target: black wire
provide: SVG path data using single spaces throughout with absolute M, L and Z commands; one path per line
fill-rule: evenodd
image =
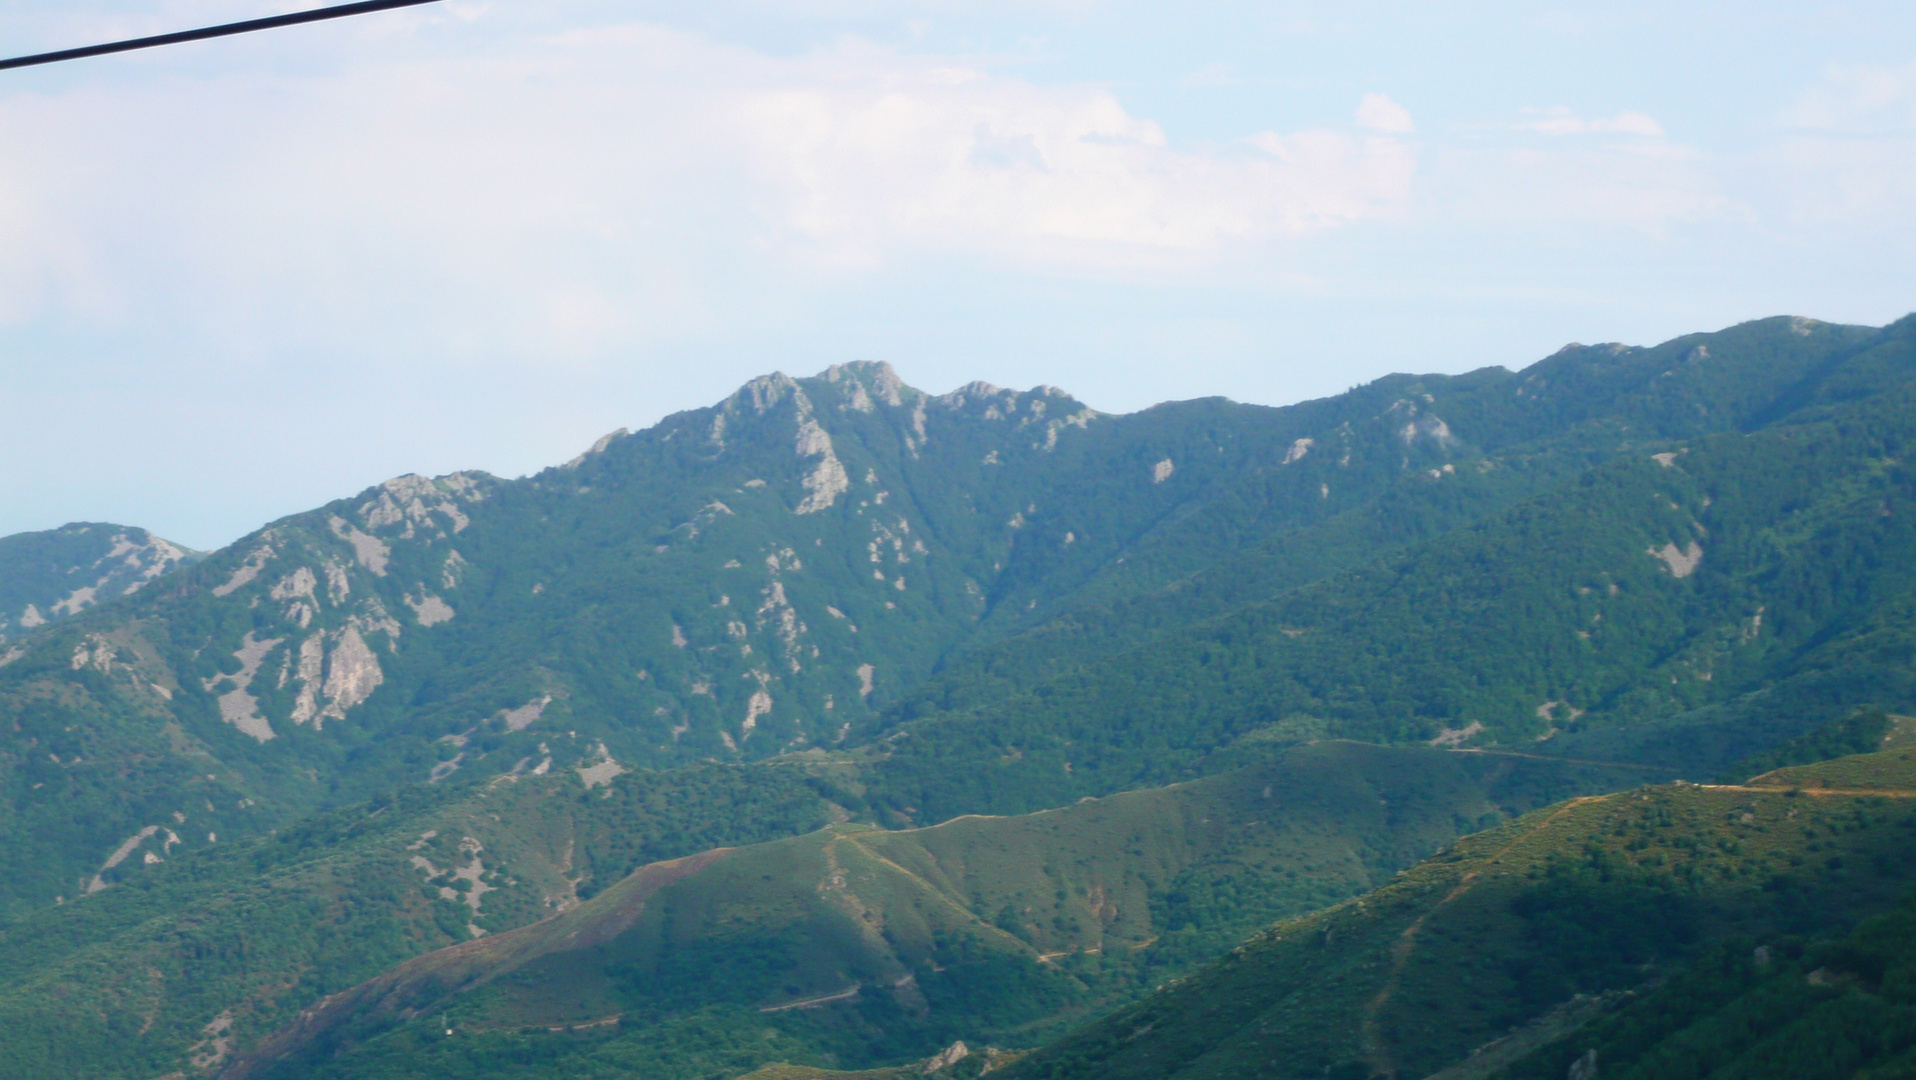
M 0 61 L 0 70 L 46 64 L 159 46 L 195 41 L 430 3 L 438 0 L 363 0 L 354 3 L 206 28 L 15 58 Z

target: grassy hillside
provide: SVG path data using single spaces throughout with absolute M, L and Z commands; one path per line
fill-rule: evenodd
M 724 1077 L 772 1060 L 857 1067 L 923 1058 L 960 1039 L 1028 1045 L 1073 1020 L 1105 1010 L 1223 951 L 1254 927 L 1362 892 L 1461 832 L 1569 791 L 1617 784 L 1616 772 L 1499 756 L 1328 743 L 1295 749 L 1216 777 L 1016 818 L 962 818 L 934 828 L 892 832 L 854 825 L 646 869 L 548 922 L 425 956 L 321 1005 L 257 1051 L 262 1062 L 289 1055 L 257 1076 L 604 1076 Z
M 1867 919 L 1852 932 L 1777 935 L 1730 940 L 1715 946 L 1665 983 L 1603 1003 L 1609 1006 L 1565 1036 L 1541 1024 L 1443 1074 L 1443 1080 L 1523 1080 L 1564 1075 L 1572 1062 L 1595 1060 L 1607 1075 L 1645 1079 L 1702 1075 L 1801 1080 L 1859 1077 L 1883 1080 L 1916 1072 L 1916 996 L 1911 993 L 1910 974 L 1916 970 L 1916 892 L 1909 892 L 1890 912 Z M 1907 752 L 1899 746 L 1891 753 L 1846 757 L 1809 768 L 1786 768 L 1751 781 L 1753 786 L 1806 792 L 1882 790 L 1905 799 L 1911 794 Z M 1843 728 L 1881 727 L 1865 714 Z
M 1540 1043 L 1687 969 L 1720 941 L 1773 942 L 1840 932 L 1891 908 L 1916 878 L 1916 764 L 1906 751 L 1890 751 L 1774 774 L 1761 785 L 1702 787 L 1683 783 L 1573 800 L 1460 842 L 1376 892 L 1314 914 L 1278 923 L 1214 966 L 1023 1060 L 1005 1075 L 1014 1077 L 1430 1076 L 1527 1025 Z
M 1879 708 L 1862 706 L 1849 714 L 1737 763 L 1720 778 L 1725 783 L 1743 782 L 1779 769 L 1810 764 L 1898 747 L 1916 730 L 1916 718 L 1892 715 Z

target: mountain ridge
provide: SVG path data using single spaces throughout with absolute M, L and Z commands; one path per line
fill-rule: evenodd
M 404 476 L 272 524 L 151 588 L 39 629 L 0 670 L 0 903 L 0 1010 L 18 1030 L 69 1030 L 64 1061 L 32 1059 L 44 1075 L 215 1071 L 313 1004 L 391 975 L 558 931 L 641 866 L 736 848 L 646 903 L 688 936 L 633 939 L 571 973 L 534 962 L 443 1001 L 460 1016 L 525 1018 L 442 1046 L 424 1021 L 350 1008 L 332 1059 L 299 1050 L 272 1067 L 305 1077 L 488 1069 L 523 1052 L 597 1069 L 712 1077 L 786 1056 L 821 1066 L 909 1062 L 963 1037 L 1030 1047 L 1228 949 L 1261 920 L 1338 903 L 1429 851 L 1371 824 L 1462 769 L 1518 768 L 1538 780 L 1515 796 L 1402 814 L 1422 843 L 1447 842 L 1549 799 L 1852 745 L 1867 728 L 1817 735 L 1861 705 L 1916 712 L 1916 482 L 1906 464 L 1916 410 L 1916 319 L 1874 329 L 1774 318 L 1647 347 L 1572 347 L 1523 370 L 1387 377 L 1345 395 L 1278 409 L 1207 399 L 1110 417 L 1052 389 L 919 392 L 878 364 L 754 380 L 718 404 L 600 440 L 574 461 L 525 478 Z M 1283 817 L 1309 836 L 1233 811 L 1243 835 L 1202 851 L 1154 828 L 1106 835 L 1083 823 L 1135 804 L 1170 822 L 1180 791 L 1321 792 Z M 976 834 L 1004 850 L 1059 853 L 1040 881 L 1006 870 L 965 877 L 933 839 Z M 1392 796 L 1336 794 L 1374 753 L 1407 765 Z M 1304 775 L 1232 788 L 1274 761 L 1320 761 L 1331 780 Z M 682 991 L 676 1012 L 631 979 L 634 963 Z M 872 937 L 829 897 L 852 898 L 898 938 Z M 831 886 L 831 851 L 870 872 Z M 1144 866 L 1161 866 L 1126 895 L 1114 883 Z M 88 1006 L 47 1010 L 52 987 Z M 679 977 L 705 968 L 734 974 L 714 984 Z M 1054 837 L 1033 823 L 1080 822 Z

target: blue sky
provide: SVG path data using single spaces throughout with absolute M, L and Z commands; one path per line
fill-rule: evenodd
M 1882 324 L 1916 307 L 1916 7 L 1905 3 L 1226 3 L 544 2 L 459 1 L 354 20 L 0 75 L 0 534 L 106 518 L 204 547 L 396 474 L 478 468 L 513 476 L 564 460 L 605 431 L 713 402 L 753 375 L 883 358 L 919 387 L 1056 384 L 1109 412 L 1205 394 L 1276 405 L 1336 392 L 1385 373 L 1525 365 L 1571 340 L 1646 343 L 1773 313 Z M 267 0 L 17 0 L 0 11 L 0 52 L 26 53 L 316 6 Z

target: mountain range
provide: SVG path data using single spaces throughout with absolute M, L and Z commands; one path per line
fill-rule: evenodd
M 1388 377 L 1336 397 L 1278 409 L 1207 399 L 1106 416 L 1055 389 L 918 392 L 881 363 L 754 380 L 722 403 L 604 438 L 574 461 L 526 478 L 405 476 L 277 522 L 204 557 L 123 526 L 84 525 L 0 540 L 0 802 L 0 1040 L 24 1076 L 736 1076 L 769 1064 L 1010 1070 L 1008 1076 L 1425 1075 L 1583 1031 L 1609 1031 L 1740 934 L 1838 937 L 1892 909 L 1909 840 L 1892 794 L 1820 796 L 1809 836 L 1758 843 L 1723 821 L 1791 832 L 1790 792 L 1694 786 L 1881 748 L 1916 705 L 1916 539 L 1908 455 L 1916 433 L 1916 316 L 1880 329 L 1774 318 L 1645 348 L 1573 345 L 1521 371 Z M 1566 912 L 1615 910 L 1606 941 L 1557 947 Z M 1427 988 L 1481 969 L 1480 1008 Z M 1821 879 L 1781 868 L 1811 855 L 1843 864 Z M 1682 920 L 1644 920 L 1683 892 Z

